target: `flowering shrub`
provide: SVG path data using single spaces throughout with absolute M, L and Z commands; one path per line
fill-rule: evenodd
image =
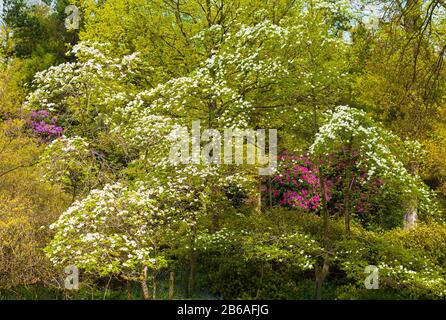
M 229 184 L 241 186 L 247 181 L 239 174 L 223 175 L 214 167 L 189 165 L 182 168 L 178 167 L 173 175 L 171 168 L 166 168 L 167 171 L 155 172 L 144 181 L 136 181 L 131 187 L 119 182 L 108 184 L 102 189 L 94 189 L 83 199 L 72 204 L 51 227 L 57 233 L 46 250 L 53 263 L 61 265 L 71 263 L 92 273 L 105 274 L 124 274 L 129 277 L 136 277 L 143 266 L 154 270 L 166 265 L 166 256 L 155 247 L 159 242 L 168 243 L 167 248 L 178 242 L 184 241 L 194 228 L 198 228 L 197 223 L 198 219 L 216 212 L 218 201 L 222 201 L 225 188 Z M 69 140 L 64 149 L 76 154 L 85 151 L 87 146 L 79 138 Z M 172 232 L 182 225 L 182 233 Z M 56 144 L 65 144 L 62 140 Z
M 324 185 L 327 204 L 333 214 L 342 211 L 344 205 L 342 197 L 344 189 L 343 178 L 345 175 L 346 161 L 350 162 L 348 165 L 353 167 L 355 179 L 351 185 L 353 214 L 355 212 L 362 222 L 369 222 L 368 215 L 372 212 L 377 209 L 375 205 L 377 201 L 382 195 L 382 187 L 385 181 L 381 178 L 367 179 L 366 171 L 362 167 L 357 165 L 359 153 L 343 148 L 343 152 L 336 154 L 330 154 L 322 164 L 324 167 Z M 272 180 L 271 186 L 271 190 L 275 204 L 287 207 L 298 207 L 313 211 L 319 210 L 321 205 L 319 170 L 308 155 L 300 156 L 295 156 L 289 153 L 285 153 L 279 156 L 278 173 Z M 353 156 L 346 160 L 344 154 L 348 152 Z
M 30 127 L 34 134 L 38 136 L 42 141 L 50 141 L 62 135 L 63 129 L 62 127 L 57 125 L 58 117 L 50 117 L 50 112 L 47 110 L 39 110 L 37 111 L 32 111 L 30 114 L 30 118 L 28 126 Z
M 276 235 L 266 234 L 243 230 L 237 232 L 223 228 L 217 232 L 210 234 L 200 234 L 198 238 L 198 248 L 205 252 L 230 252 L 238 249 L 245 259 L 252 262 L 287 263 L 302 271 L 312 269 L 314 262 L 314 256 L 320 253 L 321 249 L 315 240 L 308 235 L 298 231 Z
M 351 194 L 351 211 L 365 224 L 369 223 L 379 209 L 377 205 L 383 198 L 383 186 L 385 182 L 382 178 L 377 176 L 369 179 L 366 168 L 360 162 L 360 153 L 353 147 L 344 146 L 336 153 L 332 153 L 323 159 L 322 165 L 324 166 L 324 174 L 332 184 L 332 197 L 329 206 L 334 213 L 338 213 L 342 211 L 345 205 L 343 197 L 345 190 L 345 179 L 349 170 L 351 178 L 348 188 Z
M 333 149 L 331 153 L 324 154 L 322 161 L 324 172 L 324 184 L 328 208 L 332 214 L 341 214 L 345 208 L 345 187 L 348 171 L 350 175 L 349 184 L 350 201 L 349 206 L 352 214 L 364 225 L 371 226 L 392 227 L 401 223 L 403 214 L 401 209 L 406 198 L 398 190 L 403 187 L 401 181 L 393 179 L 387 175 L 375 173 L 371 178 L 364 161 L 363 156 L 356 147 L 350 147 L 341 144 L 338 149 Z M 271 184 L 271 191 L 274 204 L 287 207 L 299 207 L 311 211 L 319 211 L 321 203 L 319 171 L 308 155 L 302 156 L 295 156 L 287 152 L 279 156 L 278 173 L 273 178 Z M 409 181 L 413 179 L 414 192 L 420 195 L 419 210 L 427 215 L 422 218 L 426 219 L 431 214 L 441 219 L 435 212 L 440 212 L 439 206 L 432 191 L 420 181 L 408 176 Z
M 310 160 L 308 156 L 293 156 L 287 153 L 279 156 L 278 173 L 272 180 L 271 188 L 275 203 L 285 206 L 294 207 L 300 207 L 305 209 L 314 210 L 319 209 L 321 202 L 320 187 L 319 172 L 316 166 Z M 329 201 L 332 197 L 330 190 L 332 184 L 329 180 L 325 179 L 326 200 Z

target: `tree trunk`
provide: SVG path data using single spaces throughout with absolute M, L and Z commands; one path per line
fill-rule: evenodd
M 416 223 L 418 216 L 417 214 L 418 200 L 415 196 L 412 200 L 411 198 L 408 204 L 406 211 L 403 218 L 403 229 L 405 230 L 409 230 L 416 227 Z M 409 170 L 412 176 L 416 176 L 418 173 L 418 169 L 419 167 L 416 159 L 413 159 L 411 164 Z
M 344 211 L 345 233 L 345 237 L 346 239 L 350 239 L 350 205 L 351 185 L 353 181 L 351 174 L 351 170 L 349 165 L 347 165 L 346 180 L 344 194 Z
M 256 296 L 255 298 L 256 300 L 259 299 L 260 293 L 263 285 L 264 271 L 265 263 L 262 263 L 261 268 L 259 286 L 257 290 Z
M 352 153 L 353 141 L 352 137 L 347 144 L 347 149 L 344 153 L 345 169 L 345 174 L 344 197 L 344 213 L 345 235 L 345 239 L 350 239 L 350 218 L 351 196 L 351 191 L 354 180 L 353 174 Z
M 403 229 L 405 230 L 409 230 L 415 228 L 418 217 L 417 213 L 418 201 L 415 197 L 414 199 L 411 199 L 408 205 L 405 213 L 403 217 Z
M 173 300 L 174 296 L 174 272 L 171 271 L 170 273 L 169 282 L 169 289 L 168 298 L 169 300 Z
M 143 268 L 141 279 L 141 284 L 143 296 L 144 301 L 149 299 L 149 290 L 147 284 L 147 268 L 145 265 Z
M 191 297 L 194 289 L 195 284 L 196 272 L 197 258 L 197 254 L 195 250 L 195 241 L 197 229 L 196 231 L 196 225 L 195 224 L 192 228 L 190 246 L 190 269 L 187 288 L 186 297 L 189 298 Z
M 187 296 L 189 299 L 192 295 L 194 290 L 196 274 L 197 257 L 196 252 L 191 252 L 190 267 L 190 271 L 189 275 L 187 292 Z
M 322 213 L 321 211 L 323 222 L 322 234 L 323 238 L 323 251 L 324 249 L 322 267 L 319 267 L 318 262 L 316 262 L 315 267 L 315 276 L 316 280 L 315 297 L 316 300 L 322 300 L 322 294 L 323 284 L 329 272 L 329 215 L 326 197 L 323 167 L 322 160 L 319 156 L 317 163 L 319 171 L 319 178 L 320 190 L 319 190 L 322 202 Z M 314 135 L 316 135 L 319 127 L 318 123 L 317 114 L 317 104 L 313 101 L 314 104 L 313 109 L 313 127 Z M 314 100 L 314 92 L 312 92 L 313 100 Z
M 269 203 L 269 208 L 272 208 L 273 198 L 272 184 L 272 180 L 270 176 L 268 179 L 268 187 Z
M 127 299 L 129 300 L 133 300 L 132 287 L 132 282 L 129 280 L 127 280 L 126 283 Z
M 418 217 L 417 212 L 416 206 L 415 205 L 411 205 L 408 209 L 404 216 L 404 230 L 408 230 L 412 229 L 416 227 L 416 221 Z
M 325 189 L 325 185 L 323 177 L 323 170 L 320 164 L 319 168 L 319 172 L 320 190 L 322 202 L 323 234 L 323 242 L 324 250 L 322 266 L 320 268 L 316 262 L 315 269 L 316 284 L 315 295 L 315 300 L 322 300 L 322 292 L 323 284 L 329 272 L 329 215 L 326 198 Z
M 155 300 L 156 300 L 157 286 L 157 273 L 155 270 L 152 275 L 152 299 Z
M 329 256 L 327 251 L 324 255 L 323 259 L 322 268 L 317 265 L 316 266 L 315 270 L 316 280 L 315 299 L 318 300 L 322 300 L 322 294 L 323 284 L 329 272 Z
M 214 233 L 218 231 L 219 227 L 219 216 L 217 212 L 216 212 L 214 213 L 213 213 L 211 221 L 211 233 Z
M 259 183 L 258 188 L 257 202 L 256 207 L 256 211 L 259 215 L 262 211 L 262 185 L 263 184 Z

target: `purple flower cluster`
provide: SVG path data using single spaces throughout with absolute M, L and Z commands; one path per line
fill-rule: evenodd
M 29 126 L 32 131 L 44 141 L 50 141 L 56 138 L 61 136 L 63 129 L 62 127 L 57 125 L 57 117 L 50 117 L 50 114 L 48 110 L 40 110 L 36 111 L 31 111 L 30 116 Z
M 31 126 L 34 132 L 42 134 L 49 133 L 47 134 L 52 134 L 58 136 L 62 133 L 63 129 L 62 127 L 54 125 L 55 124 L 49 124 L 43 121 L 38 121 L 40 122 L 33 122 L 32 121 Z

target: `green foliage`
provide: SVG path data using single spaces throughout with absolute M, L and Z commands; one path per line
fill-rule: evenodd
M 359 232 L 355 240 L 339 242 L 339 252 L 336 257 L 340 263 L 340 269 L 346 273 L 347 279 L 353 280 L 356 284 L 349 283 L 345 288 L 346 292 L 341 293 L 341 298 L 360 298 L 364 294 L 367 298 L 368 294 L 364 287 L 364 267 L 368 265 L 376 265 L 379 269 L 379 291 L 398 292 L 398 297 L 408 299 L 442 299 L 446 293 L 446 283 L 444 279 L 444 255 L 430 245 L 419 246 L 413 239 L 418 236 L 422 238 L 426 231 L 426 225 L 422 225 L 412 231 L 393 230 L 382 233 Z M 431 239 L 441 240 L 444 236 L 444 226 L 428 226 Z M 345 289 L 338 289 L 342 292 Z

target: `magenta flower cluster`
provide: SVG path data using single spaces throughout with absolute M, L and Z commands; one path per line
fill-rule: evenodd
M 329 154 L 327 158 L 322 161 L 324 168 L 324 188 L 325 198 L 330 209 L 333 213 L 342 212 L 344 209 L 344 198 L 346 179 L 346 167 L 350 168 L 354 178 L 349 182 L 351 195 L 350 198 L 350 205 L 354 212 L 360 215 L 365 215 L 369 212 L 376 211 L 374 199 L 378 199 L 381 193 L 384 182 L 382 178 L 367 179 L 366 171 L 361 166 L 357 166 L 360 155 L 356 150 L 350 150 L 344 149 L 338 154 Z M 285 152 L 278 157 L 278 172 L 273 178 L 271 184 L 271 191 L 274 204 L 287 207 L 298 207 L 313 211 L 319 210 L 321 203 L 321 193 L 319 173 L 318 169 L 308 156 L 296 156 Z
M 308 156 L 296 156 L 286 153 L 279 156 L 279 168 L 278 173 L 273 179 L 271 185 L 273 197 L 276 203 L 282 206 L 299 207 L 306 209 L 314 210 L 318 209 L 321 204 L 320 188 L 319 171 L 310 160 Z M 332 183 L 324 178 L 325 196 L 328 202 L 331 198 L 330 188 Z

